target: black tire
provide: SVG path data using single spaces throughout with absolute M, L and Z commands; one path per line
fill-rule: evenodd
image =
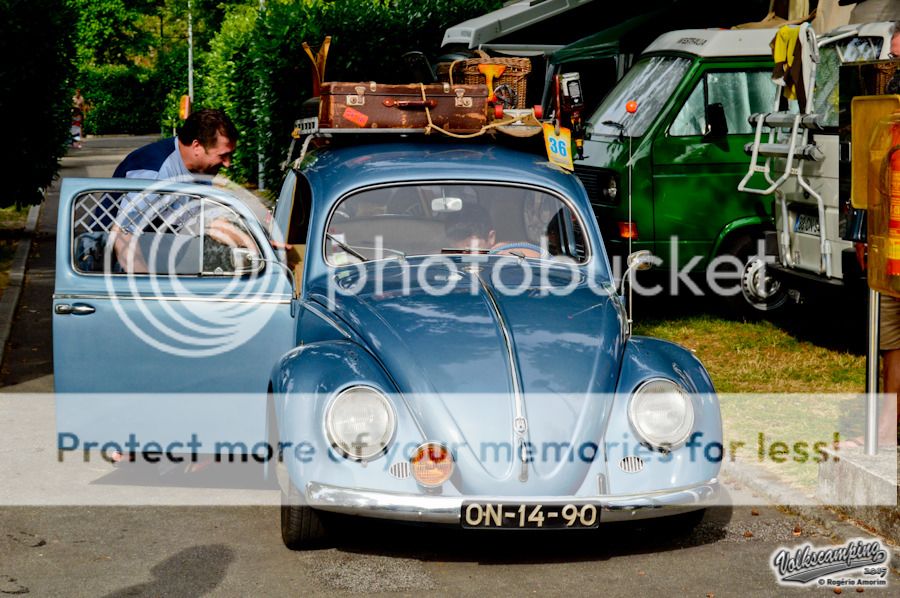
M 784 308 L 787 303 L 788 295 L 782 285 L 765 269 L 767 264 L 759 257 L 758 246 L 761 236 L 749 233 L 740 233 L 728 241 L 719 255 L 732 255 L 737 257 L 744 266 L 739 280 L 740 292 L 736 294 L 722 297 L 729 314 L 739 319 L 755 320 L 765 317 L 771 317 Z
M 291 482 L 288 495 L 282 492 L 281 525 L 282 538 L 286 547 L 292 550 L 303 550 L 322 546 L 327 535 L 323 514 L 310 507 L 298 504 L 299 493 Z

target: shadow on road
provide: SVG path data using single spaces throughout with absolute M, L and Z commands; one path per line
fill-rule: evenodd
M 235 552 L 230 548 L 220 544 L 197 546 L 183 550 L 154 566 L 151 570 L 153 577 L 151 581 L 131 586 L 105 595 L 104 598 L 133 598 L 137 596 L 201 596 L 209 593 L 216 589 L 224 578 L 230 566 L 235 560 Z

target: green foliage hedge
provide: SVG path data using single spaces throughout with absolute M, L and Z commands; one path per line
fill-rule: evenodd
M 242 181 L 257 180 L 257 138 L 254 90 L 259 87 L 259 77 L 254 67 L 252 51 L 259 6 L 235 6 L 228 11 L 217 35 L 210 41 L 210 49 L 205 58 L 198 97 L 204 106 L 223 109 L 232 118 L 241 134 L 241 138 L 234 155 L 234 163 L 228 171 L 231 178 Z
M 60 158 L 64 155 L 70 139 L 72 88 L 69 83 L 74 72 L 74 48 L 71 25 L 73 18 L 63 0 L 0 0 L 0 21 L 3 29 L 0 35 L 0 112 L 4 140 L 0 154 L 1 172 L 9 174 L 0 188 L 0 207 L 41 203 L 42 189 L 48 187 L 58 171 Z M 35 23 L 40 25 L 39 35 L 35 33 Z
M 328 34 L 334 36 L 326 71 L 326 79 L 350 81 L 409 82 L 401 56 L 409 50 L 421 50 L 431 57 L 439 55 L 443 32 L 447 27 L 501 6 L 502 0 L 283 0 L 267 2 L 263 12 L 248 6 L 230 12 L 219 33 L 213 40 L 205 63 L 207 73 L 197 98 L 198 105 L 224 107 L 235 120 L 242 134 L 239 152 L 230 173 L 235 178 L 256 182 L 257 147 L 264 149 L 266 179 L 269 186 L 277 185 L 283 174 L 280 167 L 290 140 L 293 121 L 301 116 L 301 105 L 311 94 L 310 62 L 300 46 L 304 40 L 316 48 Z
M 133 66 L 113 65 L 83 67 L 78 76 L 78 84 L 89 107 L 86 115 L 84 128 L 86 134 L 108 134 L 125 132 L 139 134 L 159 131 L 159 119 L 162 106 L 156 95 L 158 86 L 155 72 L 149 69 Z

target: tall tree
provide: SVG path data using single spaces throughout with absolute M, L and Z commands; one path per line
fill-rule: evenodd
M 0 112 L 5 140 L 0 151 L 1 172 L 9 174 L 0 188 L 0 206 L 33 204 L 41 201 L 43 188 L 49 186 L 58 171 L 59 161 L 68 145 L 71 116 L 73 61 L 74 50 L 71 27 L 73 17 L 64 0 L 0 0 L 0 22 L 4 23 L 0 40 Z M 35 33 L 38 26 L 41 34 Z

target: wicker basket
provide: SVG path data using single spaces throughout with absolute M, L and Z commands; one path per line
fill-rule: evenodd
M 482 50 L 476 50 L 480 57 L 441 63 L 437 66 L 438 79 L 452 83 L 473 84 L 486 84 L 486 77 L 478 70 L 478 66 L 484 64 L 495 64 L 507 66 L 505 72 L 494 82 L 495 88 L 501 85 L 507 85 L 515 92 L 517 100 L 515 108 L 524 108 L 526 102 L 527 78 L 531 70 L 531 62 L 528 58 L 516 57 L 492 57 Z

